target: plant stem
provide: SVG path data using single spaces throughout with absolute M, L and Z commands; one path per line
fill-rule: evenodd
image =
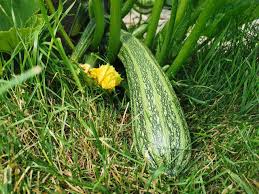
M 93 7 L 93 0 L 89 0 L 88 3 L 88 12 L 90 19 L 93 19 L 94 18 Z
M 132 8 L 136 0 L 127 0 L 123 5 L 121 13 L 123 19 L 124 16 L 125 17 Z
M 177 27 L 180 22 L 181 22 L 183 18 L 186 13 L 187 8 L 190 2 L 190 0 L 180 0 L 179 4 L 178 4 L 179 6 L 178 7 L 176 16 L 175 21 L 175 27 Z
M 92 46 L 95 48 L 97 48 L 101 41 L 103 36 L 105 27 L 104 12 L 104 6 L 102 0 L 93 0 L 95 1 L 91 3 L 93 4 L 91 5 L 93 9 L 94 17 L 96 22 L 96 26 L 94 34 L 93 43 L 92 41 Z
M 189 1 L 191 0 L 181 0 L 178 2 L 176 15 L 174 27 L 174 33 L 177 30 L 178 26 L 181 22 L 182 21 L 184 16 L 186 15 L 188 10 L 187 9 L 190 2 Z M 165 34 L 169 24 L 169 21 L 167 21 L 163 28 L 160 32 L 161 34 Z
M 192 51 L 196 44 L 196 43 L 200 36 L 202 31 L 204 28 L 208 19 L 222 3 L 224 1 L 222 0 L 217 1 L 211 0 L 207 0 L 205 6 L 203 10 L 200 14 L 193 29 L 191 33 L 188 37 L 177 56 L 169 68 L 166 72 L 169 78 L 169 79 L 176 75 L 177 71 L 181 68 L 186 60 L 190 55 Z
M 164 4 L 164 0 L 156 0 L 152 9 L 151 18 L 150 22 L 148 26 L 147 37 L 146 35 L 145 44 L 149 47 L 150 47 L 153 41 L 157 28 L 161 12 Z
M 110 0 L 111 5 L 110 8 L 110 31 L 108 45 L 108 58 L 110 62 L 113 62 L 115 59 L 120 47 L 120 40 L 121 22 L 121 13 L 122 1 L 120 0 Z
M 60 24 L 58 27 L 61 34 L 61 35 L 66 42 L 69 47 L 70 47 L 73 51 L 75 47 L 73 43 L 68 35 L 64 29 L 64 27 Z M 55 9 L 53 4 L 51 0 L 45 0 L 46 3 L 49 10 L 51 14 L 54 14 L 55 13 Z
M 148 25 L 149 24 L 146 23 L 142 24 L 135 29 L 134 30 L 132 33 L 135 37 L 139 37 L 137 38 L 143 37 L 143 36 L 146 31 L 148 27 Z
M 161 51 L 157 50 L 156 57 L 160 65 L 163 65 L 165 60 L 167 56 L 165 55 L 168 53 L 170 41 L 171 41 L 174 28 L 176 16 L 177 8 L 178 4 L 178 0 L 172 0 L 172 5 L 171 14 L 168 26 L 167 26 L 165 38 L 162 45 Z

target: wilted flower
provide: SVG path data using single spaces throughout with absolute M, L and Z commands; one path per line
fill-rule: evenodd
M 114 67 L 108 64 L 100 66 L 99 68 L 93 68 L 91 69 L 90 65 L 86 64 L 82 65 L 80 65 L 84 72 L 88 74 L 88 76 L 96 80 L 97 82 L 102 88 L 107 89 L 114 89 L 116 85 L 117 86 L 118 86 L 122 80 L 121 76 L 120 75 L 115 69 Z

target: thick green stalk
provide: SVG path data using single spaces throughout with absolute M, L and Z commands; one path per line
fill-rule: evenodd
M 137 0 L 127 0 L 124 4 L 122 8 L 121 14 L 123 19 L 124 16 L 125 17 L 132 8 L 134 4 L 136 1 Z
M 187 9 L 190 2 L 190 0 L 180 0 L 177 6 L 176 18 L 175 19 L 175 23 L 174 27 L 175 25 L 174 31 L 175 31 L 177 27 L 182 20 L 188 10 Z M 169 20 L 165 25 L 164 27 L 161 31 L 162 34 L 164 34 L 169 24 Z
M 120 40 L 121 22 L 121 13 L 122 1 L 120 0 L 110 0 L 110 31 L 108 45 L 108 58 L 110 62 L 113 62 L 115 59 L 119 50 L 120 46 Z
M 189 1 L 191 0 L 180 0 L 179 3 L 179 5 L 177 11 L 175 22 L 175 26 L 178 26 L 179 22 L 180 23 L 184 16 L 186 12 L 187 8 L 189 4 Z
M 73 43 L 68 35 L 64 29 L 64 28 L 60 23 L 58 27 L 61 34 L 61 35 L 66 42 L 69 47 L 70 47 L 73 51 L 75 47 Z M 45 0 L 46 3 L 49 10 L 51 14 L 54 14 L 55 13 L 55 9 L 53 4 L 51 0 Z
M 103 1 L 101 0 L 94 0 L 94 2 L 92 2 L 92 6 L 95 20 L 96 22 L 96 26 L 94 34 L 94 36 L 92 44 L 93 48 L 97 48 L 101 41 L 104 33 L 105 25 L 104 12 L 104 8 Z
M 179 0 L 172 0 L 172 6 L 170 19 L 169 21 L 169 25 L 167 27 L 165 38 L 162 45 L 161 51 L 159 50 L 157 50 L 156 57 L 160 65 L 163 65 L 165 60 L 167 56 L 168 50 L 170 50 L 169 46 L 171 41 L 174 28 L 176 16 L 178 1 Z
M 145 40 L 145 44 L 149 47 L 151 46 L 157 29 L 158 24 L 160 17 L 161 12 L 164 4 L 164 0 L 156 0 L 152 9 L 151 18 L 150 22 L 148 26 L 148 28 L 147 35 Z
M 175 21 L 174 27 L 175 25 L 174 31 L 175 31 L 177 27 L 182 20 L 186 13 L 188 6 L 190 2 L 190 0 L 180 0 L 177 6 L 177 9 Z M 168 24 L 169 26 L 169 21 L 167 22 L 166 23 L 164 27 L 161 31 L 163 34 L 164 32 L 162 31 L 166 31 Z
M 200 14 L 193 29 L 191 33 L 188 37 L 177 56 L 169 68 L 166 72 L 169 78 L 172 78 L 183 65 L 186 60 L 190 55 L 198 40 L 205 26 L 207 21 L 209 18 L 221 4 L 222 4 L 223 0 L 213 1 L 215 0 L 207 0 L 204 9 Z
M 93 19 L 94 18 L 93 7 L 93 0 L 88 0 L 88 12 L 90 19 Z

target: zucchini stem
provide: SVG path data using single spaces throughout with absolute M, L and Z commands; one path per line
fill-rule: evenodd
M 174 77 L 178 71 L 183 65 L 184 63 L 190 55 L 198 40 L 205 26 L 207 21 L 212 14 L 214 14 L 215 10 L 220 7 L 221 3 L 222 5 L 223 0 L 216 1 L 212 0 L 207 0 L 205 6 L 203 10 L 200 14 L 193 29 L 191 33 L 186 40 L 183 45 L 177 56 L 166 72 L 169 78 L 170 79 Z
M 157 28 L 160 17 L 161 12 L 164 4 L 164 0 L 155 0 L 154 7 L 153 5 L 151 16 L 150 16 L 151 18 L 150 22 L 148 26 L 147 35 L 145 40 L 145 44 L 149 47 L 152 45 L 153 40 L 156 33 Z
M 120 40 L 121 22 L 121 13 L 122 1 L 120 0 L 110 0 L 110 27 L 109 29 L 110 31 L 108 45 L 108 58 L 110 62 L 113 62 L 115 59 L 120 47 Z
M 2 77 L 3 73 L 3 71 L 2 58 L 0 54 L 0 77 Z
M 175 21 L 175 27 L 177 27 L 182 20 L 185 14 L 186 14 L 186 10 L 187 10 L 189 3 L 190 5 L 190 0 L 180 0 L 178 5 Z
M 75 62 L 78 62 L 82 57 L 85 53 L 88 48 L 90 47 L 92 40 L 95 27 L 95 22 L 92 20 L 90 20 L 90 21 L 82 34 L 78 43 L 76 46 L 74 51 L 71 55 L 71 60 Z
M 172 0 L 172 5 L 171 14 L 168 26 L 167 26 L 165 38 L 163 42 L 161 50 L 157 50 L 156 57 L 158 61 L 158 63 L 162 66 L 164 63 L 167 56 L 166 57 L 167 52 L 169 49 L 169 45 L 172 38 L 172 35 L 174 30 L 176 15 L 178 3 L 178 0 Z
M 93 9 L 94 16 L 96 24 L 96 26 L 93 39 L 92 45 L 94 49 L 97 48 L 101 41 L 103 36 L 105 27 L 104 10 L 104 6 L 102 0 L 94 0 L 94 2 L 92 2 L 91 6 Z

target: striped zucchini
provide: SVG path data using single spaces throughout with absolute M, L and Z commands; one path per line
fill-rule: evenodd
M 184 116 L 176 95 L 170 83 L 152 54 L 140 41 L 131 34 L 123 32 L 121 36 L 122 46 L 118 56 L 124 65 L 126 70 L 130 94 L 133 129 L 134 133 L 134 140 L 137 150 L 146 158 L 150 161 L 152 167 L 156 168 L 162 165 L 168 170 L 165 171 L 169 174 L 176 175 L 182 170 L 189 160 L 191 147 L 189 133 Z

